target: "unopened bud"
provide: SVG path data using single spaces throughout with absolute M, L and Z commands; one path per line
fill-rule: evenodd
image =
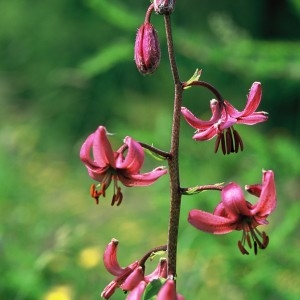
M 152 24 L 147 22 L 139 28 L 137 34 L 135 43 L 134 56 L 135 62 L 138 69 L 142 74 L 150 74 L 154 72 L 157 68 L 159 64 L 161 55 L 159 42 L 157 33 Z
M 172 13 L 174 11 L 175 5 L 176 0 L 155 0 L 153 1 L 154 7 L 154 11 L 159 14 L 163 15 L 167 15 Z

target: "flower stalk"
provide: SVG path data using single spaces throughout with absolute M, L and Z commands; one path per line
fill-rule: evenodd
M 174 83 L 175 86 L 174 97 L 173 118 L 170 151 L 171 157 L 168 158 L 169 173 L 170 179 L 170 213 L 168 233 L 168 276 L 173 275 L 176 279 L 177 251 L 177 245 L 179 222 L 181 203 L 181 196 L 179 174 L 179 160 L 178 156 L 179 148 L 180 121 L 183 87 L 180 80 L 175 57 L 172 33 L 171 22 L 169 14 L 164 16 L 168 52 L 171 70 Z

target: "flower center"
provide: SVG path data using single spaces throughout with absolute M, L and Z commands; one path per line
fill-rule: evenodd
M 106 190 L 109 186 L 113 178 L 114 184 L 114 191 L 111 204 L 113 206 L 115 203 L 118 207 L 121 203 L 123 198 L 123 193 L 122 195 L 121 189 L 118 185 L 118 181 L 115 169 L 110 168 L 105 175 L 102 181 L 97 186 L 94 184 L 91 185 L 90 192 L 91 196 L 95 199 L 97 205 L 99 202 L 99 197 L 101 196 L 105 197 L 106 195 Z M 99 188 L 98 190 L 96 189 Z
M 243 232 L 242 239 L 238 241 L 238 245 L 239 249 L 244 256 L 244 254 L 249 255 L 249 252 L 245 249 L 245 245 L 246 243 L 251 250 L 252 248 L 252 243 L 254 248 L 254 253 L 256 256 L 258 249 L 265 249 L 267 246 L 269 242 L 269 238 L 264 231 L 260 232 L 253 224 L 253 220 L 252 219 L 247 217 L 243 223 L 243 227 L 242 228 Z

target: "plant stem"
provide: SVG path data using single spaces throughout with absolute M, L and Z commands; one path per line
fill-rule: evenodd
M 179 161 L 178 157 L 179 147 L 180 120 L 183 89 L 181 81 L 180 81 L 176 63 L 172 35 L 171 21 L 169 15 L 164 15 L 168 51 L 171 70 L 175 87 L 172 129 L 170 153 L 171 155 L 168 159 L 170 182 L 170 213 L 168 235 L 168 275 L 176 278 L 177 245 L 181 200 L 181 196 L 179 174 Z

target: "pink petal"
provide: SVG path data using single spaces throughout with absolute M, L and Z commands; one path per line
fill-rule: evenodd
M 276 190 L 273 171 L 269 170 L 270 171 L 264 171 L 263 173 L 262 188 L 259 200 L 252 210 L 252 214 L 262 216 L 268 216 L 276 207 Z
M 104 167 L 108 165 L 109 165 L 113 168 L 116 168 L 115 164 L 114 153 L 112 149 L 111 145 L 107 137 L 107 132 L 105 127 L 104 126 L 100 126 L 95 132 L 93 143 L 93 154 L 95 162 L 96 162 L 99 167 Z
M 200 130 L 204 130 L 208 128 L 218 121 L 218 120 L 221 116 L 221 111 L 220 106 L 216 100 L 212 103 L 213 99 L 211 102 L 212 116 L 210 120 L 208 121 L 204 121 L 194 116 L 194 114 L 190 112 L 187 108 L 183 107 L 181 108 L 181 112 L 186 121 L 193 127 Z
M 114 239 L 112 239 L 110 243 L 107 246 L 104 252 L 103 259 L 105 268 L 113 275 L 118 276 L 119 276 L 124 272 L 124 268 L 121 268 L 118 262 L 117 257 L 118 240 Z
M 265 112 L 254 112 L 254 113 L 248 116 L 243 117 L 239 117 L 237 121 L 237 124 L 253 125 L 258 123 L 265 122 L 268 118 L 267 113 Z
M 122 155 L 119 155 L 116 162 L 116 168 L 121 169 L 125 169 L 130 173 L 138 173 L 140 170 L 143 164 L 144 160 L 144 153 L 143 149 L 139 143 L 134 140 L 130 137 L 126 137 L 124 140 L 125 144 L 129 145 L 128 146 L 128 150 L 125 159 L 123 159 Z
M 209 140 L 216 136 L 218 133 L 218 129 L 213 125 L 207 129 L 203 131 L 200 131 L 194 134 L 193 139 L 197 141 L 202 141 Z
M 165 258 L 161 258 L 158 264 L 158 265 L 154 271 L 146 276 L 145 275 L 145 280 L 147 283 L 150 282 L 155 279 L 162 278 L 167 278 L 167 261 Z
M 119 180 L 126 186 L 130 187 L 131 186 L 146 186 L 150 185 L 155 182 L 158 178 L 167 173 L 167 170 L 163 167 L 159 167 L 148 173 L 140 174 L 128 174 L 125 172 L 119 172 L 118 175 Z
M 134 289 L 144 278 L 144 272 L 142 268 L 142 267 L 138 266 L 140 267 L 136 267 L 132 272 L 124 281 L 120 286 L 121 289 L 126 291 L 130 291 Z
M 228 213 L 227 213 L 223 203 L 221 201 L 216 207 L 214 210 L 213 215 L 220 216 L 226 218 L 228 218 Z
M 80 150 L 80 159 L 85 163 L 87 167 L 91 166 L 95 166 L 95 164 L 93 160 L 92 161 L 90 152 L 93 144 L 94 136 L 95 134 L 93 133 L 91 134 L 90 134 L 83 144 Z
M 223 234 L 228 233 L 232 231 L 236 228 L 235 220 L 229 219 L 231 218 L 226 218 L 219 216 L 217 216 L 207 212 L 199 210 L 190 210 L 188 218 L 188 222 L 191 224 L 195 227 L 203 231 L 215 234 Z
M 255 112 L 259 105 L 261 100 L 262 94 L 261 82 L 254 82 L 251 87 L 248 97 L 246 106 L 242 113 L 243 116 L 247 116 L 250 115 Z
M 114 293 L 115 291 L 118 287 L 118 283 L 115 281 L 113 281 L 109 283 L 104 289 L 101 294 L 101 297 L 105 299 L 109 299 Z
M 156 299 L 159 300 L 177 300 L 176 288 L 175 283 L 173 280 L 168 279 L 164 284 L 159 291 L 159 292 Z
M 101 182 L 102 182 L 104 178 L 107 173 L 107 171 L 109 167 L 103 168 L 93 167 L 89 167 L 87 166 L 89 176 L 96 181 Z
M 249 216 L 251 216 L 251 213 L 247 205 L 247 203 L 244 197 L 243 191 L 240 186 L 235 183 L 229 183 L 223 188 L 221 193 L 222 201 L 222 202 L 229 217 L 233 219 L 238 219 L 240 215 Z
M 238 110 L 234 109 L 232 109 L 232 106 L 228 106 L 228 111 L 231 116 L 235 118 L 247 117 L 253 114 L 260 104 L 262 93 L 261 83 L 259 82 L 254 82 L 252 85 L 248 96 L 246 105 L 243 111 L 239 112 Z
M 147 285 L 148 284 L 144 281 L 141 281 L 129 294 L 126 299 L 127 300 L 133 300 L 142 299 L 142 296 Z

